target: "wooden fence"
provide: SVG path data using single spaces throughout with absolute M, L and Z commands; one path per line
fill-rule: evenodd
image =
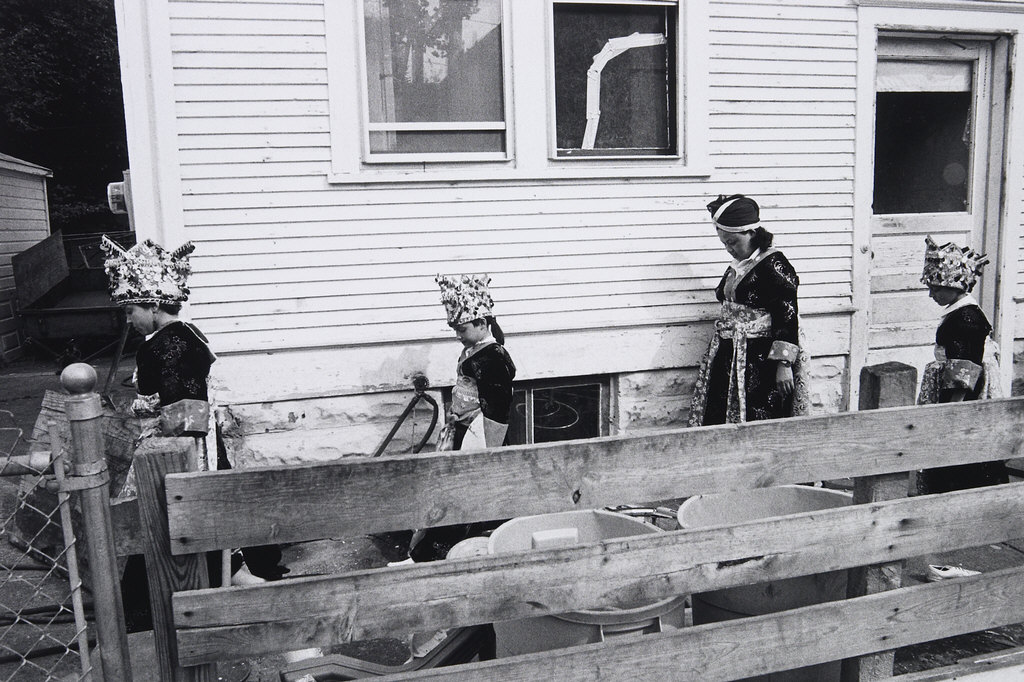
M 898 408 L 480 451 L 344 460 L 338 463 L 183 474 L 185 442 L 173 453 L 155 451 L 138 455 L 143 544 L 130 505 L 113 509 L 122 554 L 145 546 L 155 585 L 158 644 L 165 639 L 164 664 L 186 666 L 177 679 L 207 679 L 214 662 L 377 637 L 596 608 L 792 577 L 852 568 L 851 598 L 767 615 L 491 661 L 397 675 L 394 679 L 482 680 L 728 680 L 845 658 L 846 679 L 879 679 L 892 675 L 892 649 L 1024 620 L 1024 568 L 1013 568 L 962 579 L 897 589 L 901 559 L 1024 537 L 1024 483 L 906 498 L 908 471 L 953 464 L 1024 456 L 1024 398 L 930 406 Z M 201 552 L 231 547 L 302 541 L 691 496 L 697 494 L 854 477 L 856 505 L 725 526 L 665 532 L 577 546 L 285 580 L 248 587 L 207 590 Z

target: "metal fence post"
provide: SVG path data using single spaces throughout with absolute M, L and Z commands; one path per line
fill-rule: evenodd
M 71 430 L 71 469 L 65 487 L 78 493 L 84 521 L 85 541 L 91 576 L 98 644 L 104 679 L 131 681 L 128 643 L 122 605 L 109 502 L 109 475 L 104 454 L 102 427 L 103 411 L 100 396 L 93 392 L 97 379 L 96 371 L 86 363 L 75 363 L 65 368 L 61 375 L 61 384 L 69 394 L 65 407 Z

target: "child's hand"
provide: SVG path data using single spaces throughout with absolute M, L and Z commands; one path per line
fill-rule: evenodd
M 777 367 L 776 380 L 777 387 L 784 397 L 788 397 L 794 390 L 794 380 L 792 368 L 790 365 L 779 362 Z

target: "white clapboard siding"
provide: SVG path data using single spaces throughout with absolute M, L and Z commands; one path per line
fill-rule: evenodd
M 672 291 L 711 290 L 719 283 L 720 273 L 673 279 L 680 269 L 673 266 L 652 266 L 650 267 L 583 269 L 578 270 L 510 272 L 502 275 L 503 288 L 517 297 L 526 295 L 515 288 L 531 287 L 546 290 L 562 285 L 568 285 L 585 292 L 593 288 L 620 292 L 626 289 L 637 291 Z M 307 280 L 279 283 L 267 282 L 247 284 L 205 285 L 190 299 L 194 304 L 232 303 L 325 297 L 346 297 L 371 294 L 375 296 L 383 293 L 404 295 L 422 292 L 430 277 L 397 276 L 389 279 L 386 291 L 374 279 L 358 279 L 343 281 L 331 279 L 325 281 Z M 801 296 L 812 296 L 825 290 L 842 291 L 841 295 L 850 295 L 850 282 L 837 282 L 835 270 L 817 272 L 804 269 L 800 272 Z M 702 266 L 700 270 L 710 270 L 710 266 Z M 431 296 L 437 295 L 430 287 Z
M 491 245 L 502 248 L 538 238 L 544 239 L 546 245 L 571 244 L 579 242 L 614 242 L 629 239 L 641 250 L 657 247 L 653 240 L 672 239 L 678 243 L 665 245 L 689 253 L 706 250 L 717 251 L 721 249 L 717 236 L 706 232 L 686 234 L 675 224 L 584 226 L 519 227 L 507 229 L 484 229 L 470 221 L 464 221 L 465 230 L 445 230 L 459 233 L 474 246 L 464 247 L 471 250 L 478 245 Z M 242 245 L 225 240 L 208 243 L 200 257 L 295 253 L 332 250 L 434 248 L 436 236 L 409 229 L 389 233 L 376 230 L 380 225 L 366 221 L 354 227 L 353 233 L 340 238 L 334 235 L 326 236 L 281 235 L 274 237 L 263 236 L 263 226 L 248 226 L 251 237 Z M 784 250 L 807 245 L 850 244 L 849 234 L 824 230 L 823 221 L 815 221 L 812 226 L 820 230 L 779 230 L 776 234 L 777 245 Z M 410 221 L 412 229 L 419 226 L 419 221 Z M 386 244 L 379 240 L 386 235 Z
M 409 185 L 331 185 L 330 114 L 328 98 L 324 0 L 169 2 L 176 122 L 186 237 L 196 242 L 191 315 L 228 352 L 449 338 L 432 276 L 439 272 L 484 271 L 492 274 L 499 316 L 516 334 L 699 322 L 710 318 L 716 308 L 712 292 L 728 260 L 708 222 L 705 203 L 719 193 L 745 192 L 761 200 L 763 220 L 801 275 L 801 311 L 810 316 L 848 311 L 851 303 L 857 8 L 829 0 L 710 3 L 708 50 L 710 74 L 687 74 L 709 80 L 709 141 L 714 171 L 707 179 L 511 181 Z
M 13 276 L 12 257 L 49 236 L 49 220 L 46 190 L 46 177 L 50 174 L 46 169 L 0 154 L 0 359 L 12 360 L 21 354 L 18 319 L 15 308 L 16 290 Z
M 382 203 L 336 204 L 330 201 L 330 194 L 319 193 L 308 196 L 308 202 L 302 202 L 305 197 L 281 194 L 253 197 L 246 202 L 245 197 L 225 196 L 196 199 L 186 198 L 187 209 L 193 225 L 222 225 L 305 221 L 315 216 L 320 219 L 342 219 L 348 221 L 375 220 L 381 222 L 392 220 L 414 220 L 439 222 L 453 218 L 472 218 L 487 219 L 507 216 L 586 215 L 588 207 L 592 213 L 620 214 L 623 222 L 631 222 L 630 217 L 634 211 L 670 211 L 682 226 L 691 225 L 705 233 L 710 230 L 703 206 L 707 196 L 687 201 L 678 197 L 651 197 L 646 200 L 612 196 L 586 197 L 586 192 L 578 189 L 565 190 L 550 188 L 545 193 L 556 197 L 533 197 L 516 200 L 495 197 L 484 201 L 457 200 L 449 205 L 443 215 L 432 214 L 427 209 L 434 204 L 422 200 L 430 196 L 409 191 L 414 201 L 388 203 L 384 194 Z M 765 223 L 782 225 L 789 220 L 813 219 L 821 215 L 816 207 L 808 206 L 805 213 L 795 211 L 787 221 L 784 211 L 777 215 L 765 208 Z
M 347 267 L 340 275 L 335 268 L 301 268 L 291 267 L 276 269 L 272 271 L 200 272 L 193 275 L 193 283 L 200 291 L 217 287 L 244 286 L 264 284 L 290 285 L 301 282 L 308 282 L 315 285 L 324 282 L 364 282 L 363 286 L 376 287 L 380 290 L 392 290 L 402 278 L 426 278 L 431 280 L 437 272 L 435 264 L 406 263 Z M 628 276 L 641 277 L 645 268 L 656 268 L 652 272 L 663 273 L 668 269 L 675 273 L 681 272 L 697 274 L 723 271 L 725 266 L 697 265 L 682 267 L 678 260 L 672 261 L 664 254 L 623 254 L 617 258 L 615 268 L 625 270 Z M 593 270 L 591 259 L 584 257 L 565 257 L 529 264 L 536 268 L 546 268 L 542 271 L 522 269 L 516 270 L 491 269 L 491 277 L 502 282 L 517 276 L 528 277 L 537 272 L 556 272 L 558 277 L 573 277 L 576 273 Z M 815 257 L 805 261 L 794 261 L 801 273 L 816 272 L 837 281 L 850 270 L 850 255 L 844 257 L 828 258 Z M 478 260 L 463 261 L 461 271 L 480 272 L 490 262 Z M 196 293 L 196 300 L 202 300 L 203 293 Z M 520 264 L 513 261 L 509 265 L 513 267 Z
M 1017 287 L 1015 293 L 1015 300 L 1024 301 L 1024 229 L 1020 229 L 1018 233 L 1019 242 L 1017 251 L 1018 255 L 1018 272 Z M 1017 338 L 1024 337 L 1024 311 L 1019 310 L 1017 316 L 1017 331 L 1015 335 Z M 1024 226 L 1024 211 L 1016 216 L 1018 226 Z

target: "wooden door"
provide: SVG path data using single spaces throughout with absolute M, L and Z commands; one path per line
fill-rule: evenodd
M 999 246 L 999 198 L 1002 158 L 1002 116 L 1005 88 L 1005 57 L 995 41 L 880 37 L 876 78 L 874 183 L 871 224 L 870 307 L 867 365 L 896 359 L 921 368 L 929 360 L 941 309 L 928 298 L 926 287 L 920 283 L 926 234 L 940 244 L 950 241 L 988 253 L 995 265 Z M 984 278 L 974 292 L 991 320 L 996 321 L 995 285 Z

